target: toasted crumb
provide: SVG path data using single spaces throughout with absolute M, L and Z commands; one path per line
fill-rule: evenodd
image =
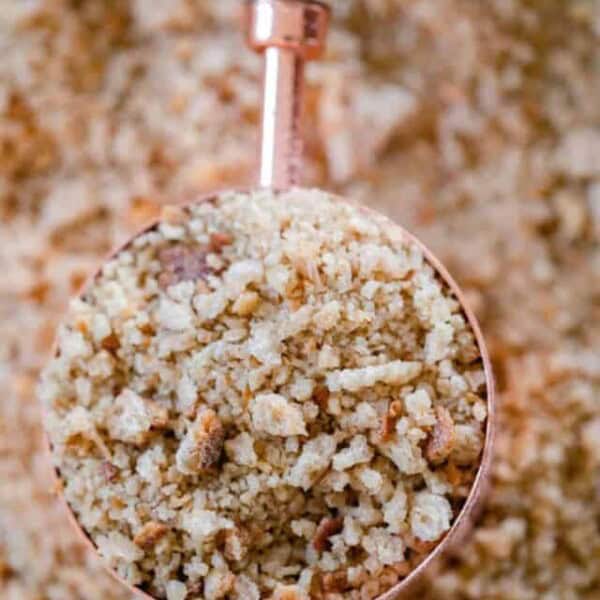
M 331 536 L 341 531 L 343 527 L 344 521 L 343 517 L 330 518 L 329 517 L 322 519 L 318 526 L 313 539 L 313 547 L 319 552 L 324 551 L 327 547 L 329 539 Z
M 313 396 L 314 400 L 321 408 L 325 408 L 330 395 L 329 391 L 326 386 L 319 385 L 315 388 Z
M 448 410 L 441 406 L 436 408 L 436 422 L 433 429 L 432 434 L 427 446 L 425 453 L 428 460 L 433 463 L 438 463 L 447 459 L 450 455 L 454 447 L 456 437 L 453 420 Z
M 381 417 L 381 421 L 377 435 L 377 439 L 382 443 L 388 441 L 390 437 L 395 430 L 395 426 L 398 419 L 403 413 L 403 409 L 402 402 L 396 400 L 391 403 L 387 412 Z
M 204 589 L 204 596 L 206 600 L 220 600 L 226 597 L 227 595 L 234 587 L 236 578 L 234 574 L 228 571 L 222 571 L 214 568 L 205 578 Z
M 215 232 L 210 235 L 210 241 L 209 246 L 211 251 L 217 253 L 221 252 L 223 248 L 231 244 L 235 240 L 231 234 L 224 232 Z
M 272 600 L 307 600 L 308 597 L 306 593 L 297 586 L 293 585 L 288 586 L 282 586 L 276 589 L 271 599 Z
M 101 340 L 101 346 L 102 348 L 108 351 L 115 351 L 119 349 L 120 345 L 120 341 L 117 335 L 112 333 Z
M 234 529 L 229 529 L 225 530 L 224 556 L 229 560 L 236 561 L 240 561 L 245 557 L 248 552 L 250 543 L 251 542 L 250 535 L 246 529 L 242 527 L 237 527 Z
M 200 411 L 195 421 L 191 426 L 180 445 L 176 455 L 177 468 L 183 473 L 190 474 L 207 470 L 214 466 L 219 460 L 224 444 L 225 434 L 223 426 L 216 413 L 210 409 Z
M 323 574 L 322 582 L 323 590 L 326 592 L 337 593 L 345 591 L 348 587 L 348 577 L 346 571 L 341 570 L 330 573 Z
M 247 317 L 255 311 L 260 302 L 260 296 L 255 292 L 250 291 L 242 294 L 233 304 L 232 309 L 234 313 L 242 317 Z
M 134 543 L 146 550 L 150 549 L 155 546 L 157 542 L 165 536 L 168 531 L 168 527 L 162 523 L 152 521 L 145 524 L 134 537 Z

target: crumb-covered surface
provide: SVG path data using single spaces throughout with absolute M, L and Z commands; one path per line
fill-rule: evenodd
M 424 596 L 438 600 L 595 600 L 600 593 L 598 516 L 600 389 L 599 322 L 600 171 L 598 165 L 600 106 L 598 57 L 600 12 L 598 0 L 493 0 L 475 3 L 470 0 L 336 0 L 327 60 L 308 66 L 308 181 L 366 203 L 389 214 L 428 243 L 469 294 L 489 341 L 498 377 L 501 430 L 491 498 L 478 529 L 457 560 L 443 570 Z M 160 212 L 160 206 L 212 189 L 248 184 L 254 163 L 260 64 L 257 57 L 245 51 L 234 15 L 237 0 L 153 2 L 0 1 L 0 261 L 0 385 L 0 591 L 8 600 L 120 600 L 128 597 L 74 537 L 54 492 L 44 454 L 34 386 L 69 298 L 106 252 Z M 175 584 L 168 591 L 177 600 L 182 591 Z M 117 475 L 108 463 L 103 469 L 109 479 Z M 141 539 L 161 534 L 148 528 Z
M 299 598 L 327 598 L 333 592 L 360 599 L 378 582 L 382 593 L 417 566 L 445 536 L 469 494 L 480 463 L 486 428 L 486 380 L 476 341 L 456 299 L 422 255 L 420 248 L 389 220 L 320 191 L 296 189 L 289 192 L 224 193 L 188 208 L 166 207 L 158 226 L 142 234 L 115 256 L 72 304 L 58 333 L 57 355 L 43 372 L 39 392 L 46 411 L 46 423 L 65 498 L 106 562 L 129 582 L 165 599 L 175 586 L 190 598 L 267 598 L 287 587 Z

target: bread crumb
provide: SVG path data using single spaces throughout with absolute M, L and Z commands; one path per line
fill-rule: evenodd
M 255 292 L 251 291 L 249 292 L 245 292 L 239 296 L 239 297 L 234 303 L 232 307 L 232 311 L 239 316 L 246 317 L 254 313 L 258 306 L 260 301 L 260 296 Z
M 150 549 L 155 546 L 158 541 L 165 536 L 168 531 L 167 525 L 153 521 L 150 521 L 142 526 L 142 527 L 134 537 L 134 543 L 142 548 L 146 550 Z
M 412 533 L 420 540 L 431 542 L 438 540 L 450 527 L 450 523 L 452 516 L 452 510 L 448 501 L 445 497 L 425 491 L 416 494 L 413 503 L 410 514 L 410 523 Z
M 334 437 L 326 434 L 321 434 L 306 443 L 303 447 L 302 452 L 297 461 L 288 473 L 286 479 L 289 484 L 301 488 L 306 491 L 310 489 L 318 477 L 330 464 L 337 446 Z
M 307 432 L 301 407 L 290 402 L 284 397 L 278 394 L 262 394 L 255 397 L 251 402 L 250 408 L 253 425 L 256 431 L 265 432 L 271 435 L 279 436 L 283 437 L 295 435 L 306 435 Z
M 216 413 L 211 408 L 200 411 L 195 421 L 189 428 L 176 453 L 176 462 L 178 470 L 186 475 L 204 471 L 216 465 L 220 458 L 223 447 L 225 434 L 223 426 Z
M 254 447 L 254 440 L 250 434 L 244 432 L 233 438 L 228 440 L 225 444 L 226 451 L 231 460 L 240 465 L 249 466 L 254 466 L 257 461 L 257 456 Z
M 377 383 L 381 382 L 390 385 L 402 385 L 408 383 L 415 378 L 421 373 L 422 367 L 421 363 L 408 361 L 395 361 L 382 365 L 357 369 L 347 369 L 330 373 L 327 377 L 327 383 L 328 389 L 332 392 L 337 392 L 343 390 L 354 392 L 364 388 L 372 387 Z
M 174 580 L 170 580 L 172 581 L 167 582 L 166 588 L 167 600 L 185 600 L 188 594 L 187 586 L 182 582 Z
M 369 462 L 373 455 L 373 450 L 369 446 L 366 437 L 363 435 L 358 435 L 352 439 L 349 446 L 336 454 L 333 458 L 333 468 L 337 471 L 344 471 L 358 464 Z
M 323 518 L 316 529 L 312 542 L 313 546 L 317 552 L 322 552 L 327 548 L 329 539 L 333 535 L 340 532 L 343 527 L 344 521 L 343 517 L 337 517 L 333 518 L 328 517 Z
M 425 454 L 428 461 L 432 463 L 437 463 L 442 462 L 448 458 L 454 449 L 456 437 L 454 423 L 448 410 L 442 406 L 438 406 L 435 411 L 436 415 L 436 421 L 429 441 L 426 448 Z
M 152 430 L 164 427 L 168 424 L 168 411 L 153 401 L 143 398 L 131 390 L 125 388 L 115 400 L 111 418 L 108 423 L 111 438 L 136 445 L 143 445 L 148 440 Z

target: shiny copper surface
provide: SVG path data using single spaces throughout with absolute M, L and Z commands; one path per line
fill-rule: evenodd
M 246 34 L 249 45 L 257 51 L 264 52 L 264 78 L 261 147 L 258 183 L 262 187 L 282 189 L 299 184 L 302 170 L 302 145 L 301 126 L 303 107 L 304 62 L 318 58 L 324 50 L 329 18 L 329 10 L 321 2 L 304 2 L 288 0 L 257 0 L 246 5 Z
M 320 57 L 325 48 L 329 17 L 329 8 L 321 2 L 309 0 L 256 0 L 246 3 L 246 34 L 249 45 L 257 51 L 262 51 L 268 48 L 275 47 L 292 51 L 304 60 L 314 60 Z

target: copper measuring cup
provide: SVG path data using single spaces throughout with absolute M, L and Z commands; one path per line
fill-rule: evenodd
M 258 183 L 260 187 L 284 190 L 299 184 L 301 180 L 302 147 L 301 128 L 304 62 L 319 58 L 324 50 L 329 18 L 329 9 L 324 3 L 314 0 L 254 0 L 245 3 L 244 12 L 247 41 L 250 47 L 265 55 L 262 129 Z M 495 406 L 493 374 L 489 357 L 480 327 L 461 290 L 438 259 L 413 235 L 401 228 L 405 236 L 419 247 L 427 260 L 458 300 L 475 336 L 480 352 L 485 376 L 488 414 L 484 447 L 478 472 L 468 498 L 449 531 L 435 549 L 406 577 L 380 596 L 376 600 L 394 600 L 407 597 L 417 586 L 426 572 L 430 572 L 439 561 L 462 541 L 472 528 L 489 486 L 494 440 Z M 68 511 L 69 518 L 84 543 L 95 552 L 97 548 L 79 523 L 73 511 L 61 494 Z M 131 586 L 110 569 L 111 574 L 140 598 L 148 600 L 154 599 L 141 589 Z M 130 240 L 111 254 L 110 259 L 131 244 Z M 143 230 L 147 231 L 157 226 L 156 221 Z M 95 279 L 97 272 L 88 282 L 84 289 Z

